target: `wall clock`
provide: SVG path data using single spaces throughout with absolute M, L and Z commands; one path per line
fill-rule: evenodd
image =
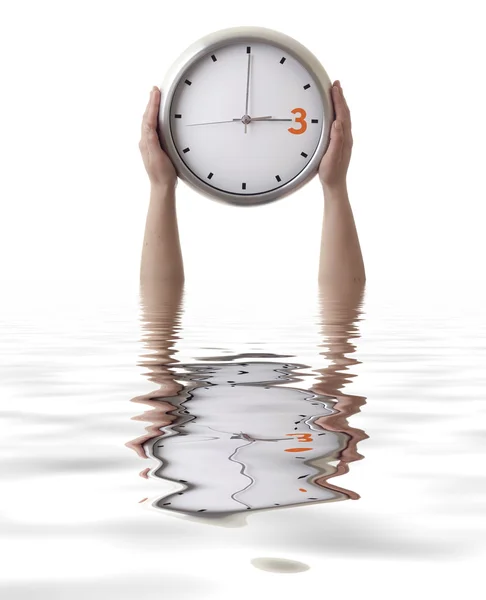
M 170 68 L 161 87 L 162 99 L 159 114 L 159 129 L 162 146 L 171 159 L 181 179 L 201 193 L 214 199 L 240 206 L 264 204 L 284 197 L 301 187 L 316 175 L 320 161 L 328 146 L 334 112 L 331 95 L 331 82 L 324 68 L 313 54 L 296 40 L 282 33 L 262 27 L 234 27 L 209 34 L 191 45 Z

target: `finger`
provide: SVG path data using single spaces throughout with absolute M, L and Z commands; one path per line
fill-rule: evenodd
M 343 131 L 342 122 L 338 119 L 333 122 L 331 129 L 331 137 L 329 147 L 326 152 L 326 156 L 334 163 L 339 163 L 341 160 L 343 149 L 344 132 Z M 341 127 L 336 127 L 336 123 L 341 124 Z
M 352 130 L 352 126 L 349 108 L 345 99 L 341 85 L 337 79 L 334 86 L 333 84 L 333 97 L 336 119 L 342 121 L 344 136 L 344 140 L 348 146 L 353 146 Z
M 339 86 L 342 98 L 344 103 L 345 111 L 346 111 L 349 125 L 349 130 L 351 127 L 351 121 L 350 110 L 341 85 L 339 83 Z M 347 128 L 345 124 L 345 132 Z
M 148 103 L 142 119 L 141 136 L 147 143 L 149 138 L 153 138 L 157 128 L 158 113 L 160 101 L 160 90 L 154 86 L 151 91 Z
M 143 114 L 142 122 L 141 127 L 141 136 L 143 139 L 144 130 L 146 122 L 147 116 L 152 100 L 153 92 L 151 91 L 150 93 L 149 100 L 147 104 L 146 108 Z
M 144 134 L 149 152 L 160 152 L 161 148 L 161 145 L 158 133 L 158 116 L 161 97 L 161 93 L 158 88 L 154 87 L 151 93 L 151 101 L 148 107 L 145 123 Z
M 350 110 L 346 99 L 343 92 L 341 87 L 341 91 L 344 102 L 344 104 L 346 108 L 347 113 L 349 122 L 351 126 L 351 121 Z
M 146 122 L 147 126 L 151 129 L 156 129 L 157 125 L 158 116 L 160 101 L 160 91 L 155 85 L 151 92 L 151 97 L 147 109 Z
M 347 106 L 343 95 L 342 90 L 339 86 L 333 85 L 332 90 L 332 94 L 334 109 L 336 114 L 336 118 L 343 122 L 347 121 L 349 118 L 349 110 Z

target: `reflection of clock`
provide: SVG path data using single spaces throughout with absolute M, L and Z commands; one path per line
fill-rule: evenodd
M 315 423 L 317 419 L 334 414 L 334 400 L 300 388 L 280 386 L 287 380 L 293 379 L 297 365 L 262 362 L 216 363 L 178 366 L 192 372 L 187 379 L 200 383 L 188 393 L 169 401 L 177 407 L 178 420 L 165 429 L 163 435 L 145 446 L 146 454 L 158 460 L 159 464 L 149 475 L 180 484 L 177 491 L 158 499 L 153 505 L 172 512 L 213 516 L 229 514 L 244 511 L 346 499 L 347 495 L 336 489 L 315 483 L 320 476 L 332 474 L 336 470 L 330 463 L 338 459 L 349 440 L 344 432 L 327 431 Z
M 159 127 L 162 145 L 174 164 L 180 177 L 197 190 L 212 198 L 239 205 L 255 205 L 269 202 L 289 194 L 309 181 L 317 172 L 320 161 L 329 143 L 330 126 L 334 118 L 330 80 L 325 70 L 313 54 L 293 38 L 269 29 L 257 27 L 238 27 L 218 31 L 201 39 L 187 49 L 172 66 L 162 85 L 162 98 L 159 115 Z

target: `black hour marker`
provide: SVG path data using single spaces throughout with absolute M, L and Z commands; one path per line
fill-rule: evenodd
M 190 80 L 186 79 L 185 82 L 187 85 L 191 85 L 192 83 Z
M 211 55 L 211 57 L 213 61 L 214 62 L 218 61 L 217 60 L 216 56 L 214 55 L 215 54 Z
M 280 61 L 280 64 L 282 64 L 286 61 L 286 57 L 282 57 Z
M 187 148 L 183 149 L 183 152 L 186 153 L 191 150 L 190 149 L 188 146 Z
M 281 179 L 279 175 L 276 175 L 276 179 L 279 183 L 281 180 Z
M 304 152 L 301 152 L 301 156 L 305 157 L 305 159 L 308 155 Z
M 178 119 L 182 118 L 182 115 L 181 114 L 175 114 L 175 118 L 180 118 Z
M 250 54 L 251 50 L 251 48 L 249 45 L 246 50 L 247 54 Z
M 311 123 L 318 123 L 318 119 L 313 119 L 312 118 Z
M 303 85 L 304 89 L 307 89 L 311 87 L 310 84 L 306 84 L 304 87 Z
M 209 179 L 211 179 L 213 177 L 213 173 L 211 172 L 210 172 L 207 177 Z
M 245 190 L 246 190 L 246 183 L 242 183 L 242 189 Z

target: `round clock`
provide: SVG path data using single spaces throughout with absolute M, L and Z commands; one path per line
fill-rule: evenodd
M 334 112 L 331 95 L 331 82 L 324 68 L 313 54 L 293 38 L 273 30 L 259 27 L 236 27 L 218 31 L 202 38 L 190 46 L 171 67 L 161 87 L 162 97 L 159 114 L 159 128 L 162 146 L 171 159 L 180 178 L 206 196 L 235 205 L 259 205 L 279 199 L 301 187 L 316 175 L 320 161 L 328 146 Z

